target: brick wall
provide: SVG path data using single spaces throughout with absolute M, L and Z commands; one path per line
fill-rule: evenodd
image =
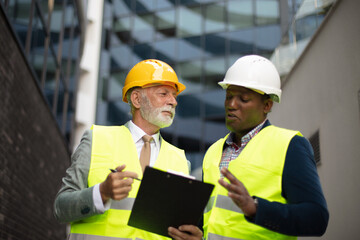
M 57 125 L 45 100 L 42 96 L 36 81 L 30 71 L 19 47 L 0 8 L 0 239 L 23 240 L 49 240 L 66 239 L 65 225 L 58 224 L 53 215 L 53 201 L 61 183 L 61 179 L 70 161 L 70 158 L 66 143 L 57 127 Z

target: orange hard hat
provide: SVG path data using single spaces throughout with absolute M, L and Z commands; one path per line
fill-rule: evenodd
M 158 85 L 168 85 L 173 87 L 177 89 L 177 94 L 181 93 L 186 87 L 181 83 L 179 81 L 175 72 L 171 66 L 164 62 L 159 60 L 153 59 L 148 59 L 140 62 L 135 65 L 129 72 L 125 80 L 125 84 L 122 90 L 122 97 L 124 102 L 127 102 L 126 94 L 128 90 L 134 87 L 139 87 L 143 88 Z

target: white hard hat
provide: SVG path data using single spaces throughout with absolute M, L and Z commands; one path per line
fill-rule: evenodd
M 249 88 L 253 90 L 262 94 L 267 94 L 276 102 L 280 102 L 281 95 L 281 91 L 280 86 L 281 86 L 280 77 L 278 72 L 272 62 L 265 58 L 260 56 L 254 55 L 249 55 L 240 58 L 230 67 L 226 73 L 224 80 L 218 83 L 221 86 L 225 89 L 230 85 L 235 85 L 244 87 Z

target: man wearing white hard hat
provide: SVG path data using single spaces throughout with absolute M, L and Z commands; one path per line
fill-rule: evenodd
M 281 98 L 280 77 L 274 65 L 268 59 L 254 55 L 249 55 L 238 59 L 228 70 L 223 81 L 218 83 L 226 90 L 225 109 L 225 115 L 226 125 L 230 133 L 213 144 L 208 150 L 204 158 L 203 167 L 203 177 L 205 182 L 209 182 L 216 185 L 204 214 L 203 234 L 205 239 L 212 240 L 261 239 L 294 239 L 298 236 L 320 236 L 324 234 L 328 223 L 329 215 L 317 171 L 312 148 L 308 141 L 300 132 L 277 127 L 271 124 L 266 116 L 270 112 L 274 102 L 279 103 Z M 195 226 L 184 225 L 178 229 L 170 228 L 173 239 L 201 239 L 201 230 Z

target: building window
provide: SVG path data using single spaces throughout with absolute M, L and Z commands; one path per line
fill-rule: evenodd
M 204 18 L 203 16 L 204 21 L 204 25 L 205 29 L 204 28 L 205 33 L 213 33 L 223 31 L 227 30 L 226 29 L 226 10 L 224 2 L 220 2 L 222 3 L 217 3 L 209 5 L 204 8 Z
M 309 140 L 311 145 L 312 145 L 314 152 L 314 159 L 317 165 L 320 165 L 321 163 L 320 148 L 319 131 L 317 131 L 311 136 Z
M 200 7 L 188 8 L 184 7 L 180 7 L 179 9 L 178 7 L 178 14 L 179 16 L 177 30 L 177 36 L 179 37 L 198 36 L 202 34 L 202 20 L 201 9 Z
M 257 0 L 256 3 L 256 9 L 255 13 L 256 23 L 258 25 L 262 25 L 275 24 L 279 23 L 280 18 L 279 15 L 279 1 L 275 0 Z
M 156 36 L 157 39 L 163 39 L 169 37 L 175 37 L 176 35 L 176 13 L 174 9 L 163 11 L 158 12 L 155 16 Z
M 154 18 L 153 14 L 146 14 L 142 15 L 138 15 L 134 16 L 134 23 L 132 31 L 132 36 L 135 42 L 137 43 L 141 43 L 152 42 L 154 38 L 154 27 L 153 29 L 154 22 Z
M 230 1 L 228 4 L 227 15 L 228 13 L 228 26 L 229 30 L 236 30 L 245 28 L 249 28 L 254 26 L 254 9 L 253 4 L 251 0 L 246 0 L 242 1 Z

